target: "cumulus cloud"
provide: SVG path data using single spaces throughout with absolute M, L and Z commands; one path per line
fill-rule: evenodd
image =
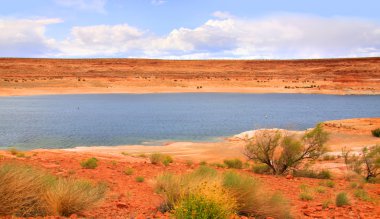
M 85 10 L 94 11 L 101 13 L 105 13 L 106 12 L 105 7 L 107 0 L 55 0 L 56 3 L 62 6 L 69 7 L 81 10 Z
M 147 30 L 142 30 L 127 24 L 74 27 L 65 39 L 60 41 L 49 39 L 44 35 L 44 27 L 50 23 L 43 22 L 35 27 L 41 28 L 29 42 L 36 40 L 35 48 L 45 44 L 41 51 L 46 47 L 55 49 L 56 53 L 49 53 L 49 55 L 60 57 L 137 57 L 183 59 L 234 58 L 241 59 L 264 58 L 286 59 L 297 58 L 353 57 L 374 56 L 380 56 L 380 24 L 366 20 L 351 18 L 343 18 L 335 17 L 331 18 L 303 15 L 283 15 L 271 16 L 254 19 L 239 18 L 226 12 L 215 12 L 212 19 L 197 27 L 193 28 L 182 27 L 174 29 L 166 34 L 159 36 Z M 14 30 L 15 35 L 19 30 L 21 35 L 27 28 L 25 24 L 25 29 Z M 16 43 L 12 43 L 15 47 L 22 48 Z M 0 43 L 7 41 L 2 39 Z
M 49 38 L 45 35 L 46 25 L 61 23 L 63 21 L 59 19 L 0 19 L 0 30 L 2 30 L 0 37 L 0 56 L 5 57 L 12 57 L 16 56 L 27 57 L 43 56 L 46 54 L 54 51 L 55 39 Z

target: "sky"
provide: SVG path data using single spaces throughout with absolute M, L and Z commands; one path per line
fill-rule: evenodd
M 0 0 L 0 57 L 92 58 L 108 57 L 113 58 L 204 59 L 301 59 L 355 57 L 369 57 L 380 56 L 380 1 L 376 0 L 230 0 L 32 0 Z

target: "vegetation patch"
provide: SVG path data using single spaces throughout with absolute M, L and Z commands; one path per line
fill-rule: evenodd
M 90 158 L 86 160 L 85 160 L 80 163 L 83 168 L 90 169 L 95 169 L 98 165 L 98 159 L 94 157 L 93 157 L 91 158 Z
M 233 214 L 260 217 L 289 218 L 289 204 L 280 194 L 267 191 L 258 180 L 250 176 L 241 174 L 231 171 L 223 173 L 218 173 L 215 169 L 205 166 L 201 166 L 191 173 L 183 175 L 174 175 L 170 173 L 165 173 L 157 177 L 156 187 L 156 191 L 164 196 L 165 202 L 160 208 L 168 211 L 173 210 L 178 218 L 228 218 Z M 196 217 L 190 215 L 192 211 Z M 203 213 L 200 209 L 205 209 Z
M 237 159 L 233 159 L 227 160 L 229 159 L 224 160 L 224 164 L 229 168 L 238 169 L 242 169 L 243 165 L 243 162 L 239 159 L 235 158 Z
M 355 189 L 354 196 L 357 198 L 361 200 L 370 202 L 373 201 L 373 200 L 364 189 L 357 189 L 356 191 Z
M 154 153 L 149 156 L 150 161 L 152 164 L 156 164 L 156 165 L 161 163 L 166 166 L 167 166 L 171 163 L 173 162 L 173 158 L 169 155 L 165 155 L 160 153 Z
M 371 131 L 371 132 L 374 137 L 380 137 L 380 128 L 378 128 Z
M 344 192 L 340 192 L 342 193 L 337 194 L 336 199 L 336 206 L 340 207 L 342 206 L 349 205 L 350 203 L 350 202 L 346 193 Z
M 293 136 L 283 136 L 279 131 L 266 130 L 256 133 L 252 138 L 246 139 L 246 143 L 244 151 L 244 155 L 250 160 L 260 163 L 266 164 L 270 169 L 273 174 L 284 174 L 291 168 L 297 168 L 304 160 L 314 160 L 318 158 L 326 152 L 325 144 L 328 138 L 328 134 L 323 129 L 322 125 L 318 124 L 315 128 L 307 132 L 300 138 Z
M 376 177 L 380 176 L 380 146 L 379 144 L 372 147 L 364 147 L 361 152 L 360 154 L 352 154 L 350 150 L 344 149 L 343 148 L 342 153 L 346 166 L 358 174 L 363 176 L 369 182 L 375 182 L 379 179 Z
M 122 172 L 126 175 L 133 175 L 134 171 L 134 169 L 132 168 L 127 168 Z
M 53 215 L 68 216 L 72 214 L 87 210 L 95 206 L 105 195 L 107 188 L 104 184 L 94 184 L 88 181 L 68 178 L 62 178 L 54 176 L 42 170 L 26 165 L 15 163 L 7 163 L 0 166 L 0 216 L 13 215 L 20 217 L 29 217 Z
M 293 176 L 298 177 L 314 178 L 321 179 L 331 179 L 331 172 L 327 170 L 317 171 L 312 170 L 308 169 L 304 169 L 302 170 L 296 170 L 293 172 Z
M 135 178 L 136 182 L 144 182 L 145 178 L 141 176 L 138 176 Z

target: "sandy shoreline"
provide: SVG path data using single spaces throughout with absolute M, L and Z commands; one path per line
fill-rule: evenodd
M 180 159 L 185 160 L 189 159 L 197 161 L 201 161 L 205 160 L 212 161 L 220 161 L 224 159 L 235 157 L 238 158 L 244 158 L 242 153 L 245 143 L 242 139 L 244 135 L 252 136 L 253 130 L 228 137 L 216 142 L 172 142 L 162 145 L 147 146 L 145 145 L 131 145 L 109 146 L 81 146 L 73 148 L 61 149 L 37 149 L 36 151 L 72 152 L 76 153 L 101 156 L 110 156 L 123 157 L 122 153 L 126 153 L 137 156 L 141 154 L 160 153 L 170 154 Z M 330 134 L 330 138 L 326 145 L 331 153 L 340 153 L 343 147 L 351 148 L 353 150 L 359 150 L 365 146 L 370 146 L 380 144 L 380 138 L 372 137 L 371 130 L 380 127 L 380 118 L 358 118 L 354 119 L 338 120 L 327 121 L 323 123 L 325 128 Z M 294 134 L 301 134 L 305 131 L 295 131 L 281 130 Z

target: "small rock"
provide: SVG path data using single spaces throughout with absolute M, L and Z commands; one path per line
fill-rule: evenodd
M 122 202 L 119 202 L 115 205 L 119 208 L 127 208 L 128 205 L 126 203 Z
M 289 174 L 287 176 L 286 174 L 286 179 L 293 179 L 294 178 L 293 175 Z

